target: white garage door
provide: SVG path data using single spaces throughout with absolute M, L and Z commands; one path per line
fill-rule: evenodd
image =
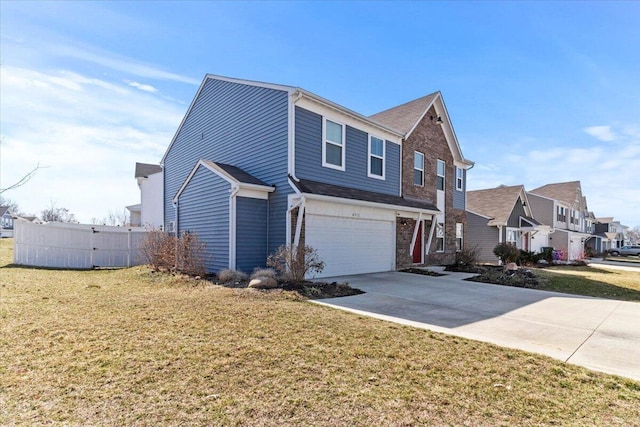
M 395 240 L 394 225 L 393 221 L 326 216 L 310 214 L 306 216 L 305 243 L 317 250 L 321 258 L 326 264 L 324 271 L 315 277 L 326 277 L 374 272 L 389 271 L 395 269 Z

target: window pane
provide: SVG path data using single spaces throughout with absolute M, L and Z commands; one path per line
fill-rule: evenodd
M 371 137 L 371 154 L 376 156 L 383 157 L 383 141 L 380 139 L 375 137 Z
M 444 177 L 438 176 L 437 179 L 437 189 L 440 190 L 444 190 Z
M 424 155 L 420 153 L 415 153 L 414 162 L 414 169 L 424 170 Z
M 342 147 L 334 145 L 329 143 L 330 144 L 326 144 L 326 163 L 338 166 L 342 166 Z
M 445 174 L 445 164 L 443 161 L 439 160 L 438 159 L 437 166 L 437 175 L 444 176 Z
M 371 160 L 371 164 L 370 168 L 371 170 L 371 174 L 381 176 L 383 175 L 382 170 L 383 172 L 383 163 L 382 159 L 374 157 L 371 157 L 370 162 Z
M 417 185 L 423 185 L 423 172 L 419 170 L 415 170 L 414 168 L 414 184 Z
M 326 120 L 326 139 L 337 144 L 342 145 L 342 125 Z

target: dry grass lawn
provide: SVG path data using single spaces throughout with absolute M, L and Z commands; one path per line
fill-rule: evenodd
M 549 279 L 547 283 L 537 287 L 536 289 L 612 299 L 640 302 L 640 272 L 616 269 L 602 265 L 594 265 L 587 267 L 554 267 L 536 270 L 536 274 Z
M 640 383 L 594 372 L 545 357 L 379 321 L 311 304 L 290 293 L 228 289 L 199 281 L 154 274 L 144 267 L 112 271 L 63 271 L 21 268 L 9 265 L 11 255 L 10 240 L 0 242 L 0 299 L 0 425 L 157 425 L 230 425 L 234 426 L 333 425 L 392 426 L 439 425 L 640 425 Z

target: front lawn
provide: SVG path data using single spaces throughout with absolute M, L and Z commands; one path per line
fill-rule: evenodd
M 640 302 L 640 272 L 629 271 L 609 268 L 605 265 L 573 267 L 559 266 L 542 269 L 535 269 L 535 273 L 548 280 L 542 282 L 536 289 L 546 290 L 579 295 Z
M 640 383 L 562 363 L 550 358 L 381 321 L 312 304 L 291 292 L 225 288 L 203 281 L 152 273 L 145 267 L 105 271 L 65 271 L 25 268 L 10 265 L 10 241 L 2 240 L 0 250 L 0 425 L 202 425 L 271 426 L 294 425 L 360 425 L 364 426 L 457 425 L 640 425 Z

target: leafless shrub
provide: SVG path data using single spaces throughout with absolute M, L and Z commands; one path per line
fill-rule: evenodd
M 296 283 L 302 283 L 307 275 L 322 272 L 325 266 L 324 262 L 320 260 L 318 252 L 310 246 L 299 246 L 289 245 L 291 246 L 281 245 L 274 254 L 269 255 L 267 261 L 267 265 L 274 268 L 284 279 Z
M 184 233 L 179 238 L 162 231 L 155 229 L 151 229 L 140 246 L 142 261 L 151 266 L 154 271 L 176 271 L 195 276 L 200 275 L 204 275 L 206 271 L 205 264 L 205 245 L 200 241 L 195 233 Z
M 276 279 L 277 276 L 275 270 L 272 269 L 256 268 L 253 273 L 252 272 L 251 279 L 253 279 L 259 277 L 265 277 L 269 278 Z
M 147 234 L 140 247 L 141 256 L 144 263 L 149 264 L 154 271 L 171 271 L 175 266 L 175 238 L 167 233 L 156 229 L 151 229 Z
M 232 283 L 241 282 L 247 280 L 248 278 L 247 274 L 239 271 L 227 269 L 219 272 L 218 277 L 219 281 L 223 283 Z

